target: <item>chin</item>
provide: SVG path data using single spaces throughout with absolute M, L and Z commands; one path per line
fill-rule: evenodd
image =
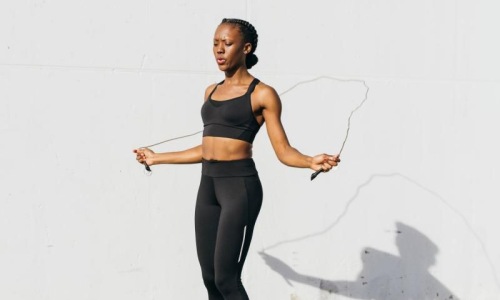
M 220 71 L 224 71 L 225 72 L 230 70 L 230 68 L 228 66 L 224 65 L 218 65 L 218 67 Z
M 238 68 L 233 67 L 235 66 L 222 65 L 218 65 L 219 70 L 225 72 L 231 72 L 229 73 L 236 71 Z

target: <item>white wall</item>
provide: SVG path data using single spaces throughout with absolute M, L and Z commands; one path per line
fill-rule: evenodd
M 361 102 L 367 90 L 361 81 L 344 82 L 325 78 L 307 82 L 320 76 L 364 80 L 369 88 L 368 101 L 352 116 L 352 126 L 339 169 L 309 182 L 309 170 L 286 168 L 276 160 L 264 129 L 255 141 L 255 156 L 266 194 L 242 280 L 252 299 L 445 299 L 497 299 L 500 292 L 500 240 L 496 238 L 498 225 L 499 140 L 500 80 L 498 1 L 433 0 L 415 1 L 191 1 L 91 1 L 35 0 L 0 2 L 0 146 L 0 300 L 119 299 L 206 299 L 195 252 L 193 210 L 200 170 L 199 165 L 154 167 L 154 175 L 146 177 L 130 152 L 133 148 L 201 130 L 199 111 L 205 86 L 222 78 L 211 56 L 211 36 L 223 16 L 249 19 L 259 31 L 258 62 L 252 73 L 281 92 L 302 82 L 282 97 L 284 112 L 283 120 L 292 144 L 305 153 L 338 152 L 344 137 L 349 113 Z M 200 135 L 154 147 L 158 152 L 187 148 L 200 142 Z

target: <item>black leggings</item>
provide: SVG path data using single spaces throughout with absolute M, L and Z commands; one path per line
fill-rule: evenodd
M 198 257 L 200 263 L 204 283 L 207 289 L 210 300 L 240 300 L 249 299 L 247 294 L 241 282 L 241 274 L 243 266 L 250 244 L 255 223 L 261 207 L 263 194 L 260 181 L 252 159 L 231 161 L 211 161 L 203 160 L 202 165 L 202 176 L 197 198 L 195 214 L 196 241 Z

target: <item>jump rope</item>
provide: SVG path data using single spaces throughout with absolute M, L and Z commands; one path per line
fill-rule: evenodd
M 351 119 L 354 113 L 362 107 L 368 98 L 369 87 L 364 80 L 358 79 L 345 79 L 328 76 L 320 76 L 313 79 L 299 82 L 278 95 L 281 97 L 301 85 L 314 82 L 323 79 L 327 79 L 338 82 L 357 82 L 363 84 L 365 91 L 364 97 L 362 101 L 351 111 L 349 116 L 347 120 L 347 127 L 345 136 L 338 154 L 340 156 L 349 137 L 350 130 L 351 126 Z M 141 148 L 150 148 L 162 144 L 176 140 L 185 138 L 193 136 L 203 132 L 202 130 L 189 134 L 167 139 Z M 320 169 L 311 174 L 310 179 L 312 181 L 320 174 L 325 171 L 322 169 Z M 145 170 L 146 174 L 151 175 L 152 171 L 149 165 L 144 162 Z

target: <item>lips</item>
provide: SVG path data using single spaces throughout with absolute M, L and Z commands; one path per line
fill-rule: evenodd
M 226 59 L 222 58 L 217 58 L 216 60 L 219 65 L 221 65 L 225 63 L 226 61 Z

